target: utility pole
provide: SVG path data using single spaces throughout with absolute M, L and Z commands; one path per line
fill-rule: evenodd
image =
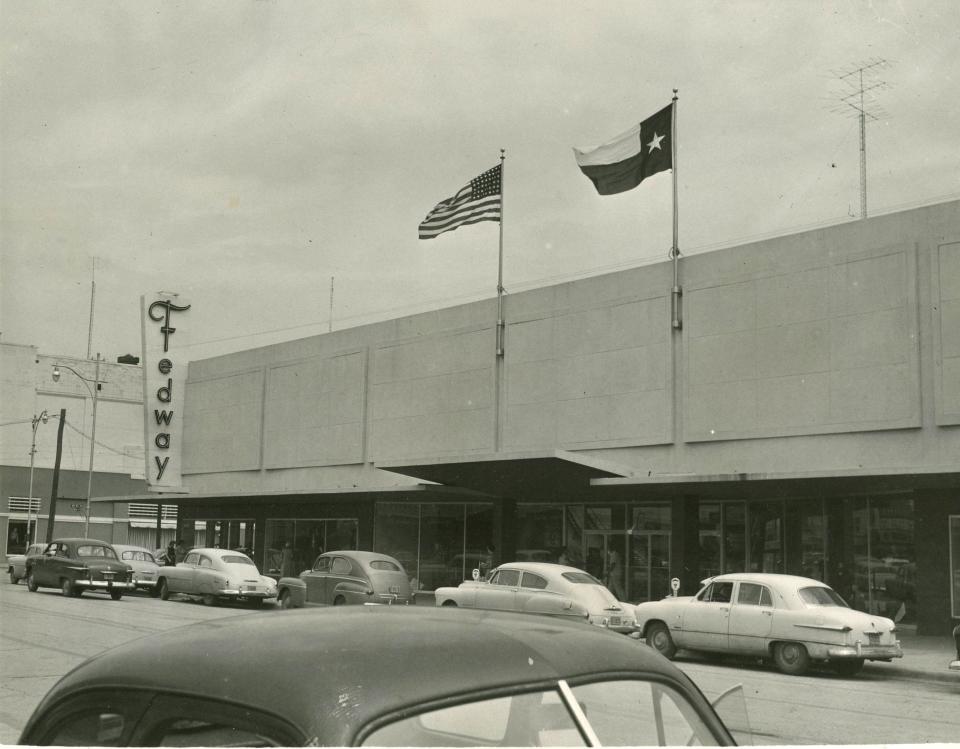
M 61 407 L 58 428 L 56 454 L 52 480 L 50 507 L 45 539 L 47 544 L 52 543 L 56 518 L 57 501 L 59 490 L 59 479 L 62 453 L 63 435 L 64 426 L 66 421 L 66 409 Z
M 849 114 L 851 109 L 859 119 L 860 143 L 860 191 L 861 203 L 860 218 L 864 220 L 867 216 L 867 178 L 866 155 L 866 120 L 879 120 L 884 114 L 872 96 L 873 92 L 890 87 L 886 82 L 875 78 L 879 68 L 888 64 L 887 60 L 878 58 L 847 71 L 834 73 L 849 93 L 839 97 L 837 112 Z
M 88 328 L 88 341 L 86 358 L 91 359 L 92 343 L 93 327 L 95 304 L 95 293 L 96 287 L 95 278 L 96 262 L 97 258 L 93 256 L 91 264 L 91 289 L 90 308 Z

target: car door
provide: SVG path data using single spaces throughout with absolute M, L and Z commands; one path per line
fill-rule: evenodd
M 726 650 L 728 646 L 728 624 L 734 585 L 733 581 L 715 581 L 708 586 L 685 606 L 682 617 L 682 636 L 677 639 L 677 644 L 688 648 L 719 651 Z
M 347 596 L 347 591 L 355 589 L 358 581 L 353 569 L 353 564 L 348 558 L 341 556 L 333 556 L 330 561 L 329 573 L 325 576 L 324 585 L 324 599 L 333 604 L 338 595 Z M 348 599 L 346 603 L 353 603 L 357 602 Z
M 516 599 L 521 573 L 519 569 L 499 568 L 493 574 L 489 582 L 477 588 L 476 607 L 484 609 L 499 610 L 516 610 Z
M 556 594 L 547 590 L 548 586 L 548 580 L 542 576 L 529 571 L 523 571 L 520 584 L 515 596 L 514 606 L 515 610 L 532 613 L 556 613 L 557 603 L 554 603 L 561 597 Z
M 165 577 L 170 592 L 179 592 L 183 593 L 190 592 L 190 587 L 192 583 L 193 572 L 198 564 L 200 556 L 199 552 L 191 552 L 186 557 L 184 561 L 173 567 L 166 567 Z
M 732 651 L 762 654 L 767 653 L 767 644 L 772 628 L 774 610 L 770 590 L 762 584 L 746 582 L 739 582 L 735 602 L 731 605 L 728 629 L 729 647 Z
M 41 585 L 48 585 L 51 578 L 51 572 L 56 556 L 59 552 L 60 542 L 53 542 L 46 547 L 41 555 L 31 562 L 31 573 L 36 584 Z
M 215 563 L 213 558 L 206 554 L 201 553 L 196 565 L 190 572 L 191 578 L 191 582 L 189 583 L 190 591 L 201 594 L 214 594 L 221 588 L 215 581 L 225 575 L 218 574 L 215 568 Z
M 320 556 L 315 561 L 313 567 L 309 571 L 302 574 L 301 578 L 304 582 L 306 588 L 305 593 L 305 602 L 313 604 L 328 604 L 331 602 L 326 599 L 325 587 L 327 575 L 329 574 L 331 558 L 327 556 Z

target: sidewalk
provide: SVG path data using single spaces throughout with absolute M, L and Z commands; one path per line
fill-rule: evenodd
M 898 675 L 916 678 L 930 679 L 953 682 L 960 685 L 960 671 L 950 671 L 947 665 L 957 657 L 954 639 L 950 635 L 936 636 L 918 636 L 910 629 L 897 629 L 904 656 L 888 663 L 884 662 L 868 661 L 864 667 L 864 673 L 875 673 L 880 675 L 884 672 L 896 671 Z

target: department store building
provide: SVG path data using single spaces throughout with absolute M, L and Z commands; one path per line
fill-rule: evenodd
M 163 496 L 178 507 L 179 534 L 186 540 L 249 548 L 261 567 L 278 574 L 279 550 L 290 540 L 302 569 L 322 550 L 352 547 L 382 551 L 400 559 L 423 593 L 466 579 L 490 542 L 500 561 L 567 558 L 602 578 L 609 551 L 620 555 L 622 598 L 636 602 L 667 596 L 673 576 L 688 594 L 708 575 L 743 570 L 801 574 L 827 581 L 859 608 L 886 615 L 925 634 L 947 633 L 960 619 L 960 202 L 949 202 L 680 258 L 681 325 L 673 325 L 671 261 L 508 295 L 503 302 L 503 347 L 498 353 L 496 298 L 189 363 L 183 407 L 182 477 L 189 494 Z

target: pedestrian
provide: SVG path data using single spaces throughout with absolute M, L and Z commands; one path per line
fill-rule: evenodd
M 956 660 L 950 662 L 949 667 L 952 670 L 960 670 L 960 623 L 953 630 L 952 632 L 955 643 L 956 651 Z
M 605 583 L 606 586 L 618 601 L 624 598 L 621 581 L 622 572 L 619 555 L 616 550 L 612 550 L 608 553 Z
M 168 545 L 164 557 L 164 562 L 165 566 L 175 566 L 177 563 L 177 559 L 175 542 L 171 540 Z
M 187 550 L 183 540 L 179 538 L 176 542 L 175 559 L 176 563 L 182 562 L 186 556 Z
M 495 553 L 495 547 L 492 543 L 487 545 L 485 555 L 481 560 L 479 564 L 480 579 L 485 580 L 488 578 L 496 566 Z
M 284 545 L 281 558 L 281 576 L 286 577 L 293 577 L 296 573 L 294 559 L 294 552 L 292 542 L 288 541 Z

